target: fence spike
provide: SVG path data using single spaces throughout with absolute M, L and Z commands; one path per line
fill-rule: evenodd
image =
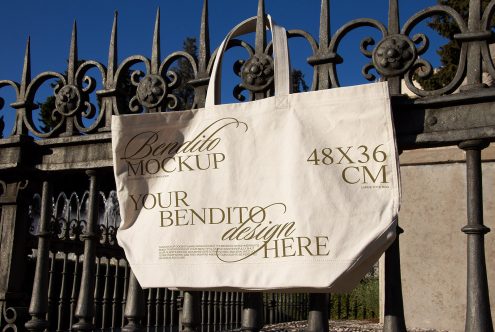
M 199 53 L 198 62 L 199 60 L 198 71 L 200 73 L 207 73 L 207 65 L 210 58 L 210 43 L 209 30 L 208 7 L 208 0 L 204 0 L 203 5 L 201 20 L 200 34 Z
M 400 31 L 399 15 L 399 11 L 398 0 L 389 0 L 388 27 L 389 34 L 398 34 Z
M 68 61 L 68 65 L 67 76 L 68 84 L 75 84 L 75 73 L 78 60 L 77 43 L 77 24 L 74 20 L 71 38 L 70 49 Z
M 389 0 L 388 24 L 388 35 L 400 34 L 400 30 L 399 9 L 398 0 Z M 393 76 L 387 78 L 389 86 L 389 90 L 391 95 L 401 95 L 401 76 Z
M 260 54 L 264 52 L 266 45 L 265 22 L 265 7 L 264 0 L 259 0 L 258 3 L 257 20 L 256 27 L 256 31 L 255 48 L 256 54 Z
M 157 9 L 154 31 L 153 38 L 152 52 L 151 63 L 151 72 L 155 74 L 157 74 L 159 69 L 160 61 L 160 8 Z
M 327 50 L 329 45 L 330 25 L 329 4 L 329 0 L 322 0 L 321 3 L 320 21 L 319 38 L 319 43 L 320 49 L 325 50 Z
M 25 96 L 26 89 L 29 84 L 31 80 L 31 66 L 30 45 L 30 36 L 28 36 L 26 44 L 24 59 L 22 75 L 21 81 L 21 85 L 19 93 L 20 93 L 19 97 L 22 98 Z
M 110 40 L 108 56 L 107 76 L 106 79 L 107 85 L 113 84 L 115 69 L 116 71 L 117 51 L 117 28 L 118 12 L 115 10 Z

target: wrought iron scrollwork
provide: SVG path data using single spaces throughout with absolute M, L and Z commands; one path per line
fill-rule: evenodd
M 73 193 L 69 196 L 62 192 L 56 198 L 52 197 L 51 202 L 53 214 L 50 219 L 48 229 L 50 233 L 51 239 L 68 243 L 80 243 L 84 242 L 83 235 L 86 231 L 87 223 L 86 219 L 88 192 L 86 192 L 80 197 L 77 193 Z M 106 246 L 117 246 L 116 236 L 117 230 L 120 224 L 120 216 L 119 205 L 115 191 L 110 191 L 107 197 L 102 191 L 99 195 L 101 209 L 98 216 L 98 235 L 100 240 L 100 244 Z M 29 228 L 29 232 L 32 236 L 36 236 L 39 231 L 40 210 L 41 198 L 39 194 L 35 194 L 29 207 L 29 215 L 31 223 Z
M 458 68 L 453 80 L 444 87 L 437 90 L 428 91 L 418 87 L 414 82 L 414 74 L 417 73 L 422 78 L 430 77 L 433 73 L 433 68 L 429 61 L 423 58 L 418 57 L 411 67 L 405 72 L 404 79 L 406 85 L 410 91 L 419 96 L 429 96 L 447 94 L 452 92 L 458 88 L 461 84 L 465 73 L 467 57 L 467 45 L 463 44 L 461 50 Z M 402 35 L 408 36 L 411 32 L 418 24 L 426 19 L 435 15 L 449 15 L 457 25 L 462 34 L 467 32 L 467 27 L 463 19 L 459 13 L 450 7 L 446 6 L 432 6 L 412 16 L 404 25 L 401 32 Z M 417 46 L 417 53 L 419 57 L 426 52 L 429 47 L 429 42 L 428 37 L 424 34 L 417 34 L 412 38 L 413 44 L 420 44 Z
M 116 54 L 117 16 L 112 29 L 107 67 L 93 60 L 80 63 L 77 57 L 77 35 L 75 25 L 71 41 L 67 74 L 47 71 L 30 80 L 30 46 L 27 42 L 24 68 L 20 83 L 8 80 L 0 80 L 0 88 L 10 86 L 16 93 L 16 101 L 11 104 L 17 110 L 15 124 L 12 133 L 18 135 L 30 133 L 41 138 L 55 137 L 59 135 L 72 136 L 110 130 L 110 119 L 112 114 L 146 111 L 152 112 L 182 109 L 183 103 L 177 88 L 189 82 L 195 93 L 193 108 L 203 105 L 209 77 L 215 54 L 210 58 L 210 52 L 207 10 L 205 2 L 201 19 L 199 54 L 197 58 L 185 52 L 175 52 L 162 59 L 160 55 L 159 11 L 156 18 L 151 55 L 149 59 L 141 55 L 133 55 L 118 64 Z M 353 20 L 341 26 L 334 34 L 330 34 L 330 14 L 328 1 L 323 0 L 320 21 L 320 38 L 318 42 L 308 33 L 302 30 L 289 30 L 288 38 L 301 37 L 307 40 L 311 47 L 308 63 L 314 67 L 312 90 L 340 87 L 337 69 L 342 60 L 339 54 L 341 40 L 360 27 L 376 29 L 381 35 L 380 39 L 364 38 L 360 44 L 361 53 L 371 61 L 362 68 L 363 77 L 370 81 L 376 80 L 373 70 L 385 79 L 394 78 L 404 79 L 405 84 L 412 93 L 421 97 L 449 94 L 456 90 L 462 83 L 467 71 L 468 45 L 474 39 L 481 40 L 480 51 L 486 70 L 495 78 L 495 65 L 491 58 L 488 42 L 492 22 L 495 15 L 495 1 L 490 2 L 483 12 L 477 32 L 469 28 L 461 15 L 451 7 L 439 5 L 427 8 L 415 14 L 399 29 L 398 17 L 392 17 L 393 29 L 377 20 L 366 18 Z M 458 68 L 453 81 L 438 90 L 430 91 L 424 89 L 414 80 L 418 77 L 423 78 L 434 75 L 434 67 L 423 56 L 429 48 L 429 40 L 426 34 L 410 34 L 420 23 L 436 15 L 449 16 L 461 33 L 456 37 L 462 44 Z M 250 92 L 249 100 L 260 97 L 262 93 L 268 97 L 273 81 L 272 45 L 265 46 L 264 27 L 264 5 L 259 5 L 256 44 L 254 48 L 244 41 L 234 40 L 230 41 L 227 49 L 240 46 L 248 51 L 247 59 L 237 61 L 234 66 L 234 72 L 239 75 L 241 81 L 234 89 L 234 95 L 239 101 L 247 100 L 242 94 L 245 90 Z M 59 84 L 54 90 L 55 108 L 52 114 L 52 127 L 46 132 L 39 129 L 33 112 L 36 108 L 34 97 L 41 86 L 51 80 L 56 80 Z M 97 112 L 96 107 L 90 103 L 90 95 L 95 89 L 96 81 L 85 73 L 95 67 L 102 77 L 103 89 L 96 92 L 101 109 Z M 187 82 L 174 70 L 173 62 L 185 60 L 194 77 Z M 128 79 L 134 88 L 132 97 L 121 85 Z M 145 69 L 135 70 L 132 66 L 142 64 Z M 120 103 L 125 98 L 125 107 Z
M 17 323 L 18 313 L 16 309 L 17 308 L 6 306 L 6 303 L 3 303 L 2 310 L 2 315 L 3 319 L 0 319 L 0 323 L 4 322 L 5 324 L 2 329 L 2 332 L 12 331 L 13 332 L 17 332 L 18 328 L 17 327 Z
M 376 20 L 363 18 L 361 19 L 354 20 L 344 25 L 336 31 L 329 44 L 328 51 L 332 54 L 338 54 L 338 50 L 341 42 L 345 36 L 349 34 L 350 32 L 363 27 L 368 27 L 376 29 L 382 34 L 384 39 L 388 33 L 386 27 L 380 22 Z M 375 45 L 375 39 L 368 37 L 361 42 L 360 50 L 367 58 L 372 58 L 374 52 L 367 50 L 368 46 Z M 332 87 L 339 87 L 340 83 L 338 77 L 336 67 L 337 63 L 333 62 L 329 74 Z M 371 81 L 376 79 L 376 77 L 368 72 L 374 67 L 372 63 L 365 65 L 362 71 L 363 74 L 366 79 Z

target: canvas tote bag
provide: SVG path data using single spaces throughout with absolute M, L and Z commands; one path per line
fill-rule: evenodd
M 178 112 L 114 116 L 112 135 L 115 176 L 122 220 L 117 237 L 136 276 L 142 287 L 169 287 L 191 289 L 287 290 L 329 292 L 347 291 L 357 283 L 395 238 L 396 218 L 399 206 L 399 183 L 397 157 L 387 84 L 381 83 L 295 94 L 289 94 L 290 85 L 286 30 L 272 23 L 275 69 L 275 96 L 257 101 L 234 104 L 217 105 L 221 59 L 228 40 L 240 34 L 254 31 L 256 19 L 252 17 L 235 27 L 220 47 L 214 66 L 204 109 Z

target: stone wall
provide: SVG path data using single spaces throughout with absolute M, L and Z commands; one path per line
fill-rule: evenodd
M 454 147 L 411 151 L 406 151 L 401 155 L 402 201 L 399 223 L 405 232 L 400 236 L 402 277 L 405 316 L 407 327 L 432 328 L 451 331 L 464 331 L 466 296 L 466 236 L 460 229 L 467 224 L 466 209 L 466 187 L 465 152 Z M 485 238 L 486 258 L 491 301 L 492 319 L 495 314 L 495 146 L 491 146 L 483 152 L 483 160 L 484 223 L 492 230 Z

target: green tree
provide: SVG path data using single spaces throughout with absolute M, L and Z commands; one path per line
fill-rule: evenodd
M 293 69 L 291 74 L 292 78 L 292 89 L 293 93 L 305 92 L 309 90 L 309 88 L 304 78 L 304 75 L 301 70 L 295 69 Z
M 194 96 L 194 90 L 192 86 L 188 82 L 194 78 L 194 73 L 190 63 L 187 59 L 182 57 L 177 61 L 177 65 L 171 69 L 179 76 L 180 81 L 179 85 L 174 92 L 174 94 L 179 100 L 180 104 L 179 109 L 182 110 L 191 109 L 193 104 Z M 186 37 L 183 43 L 183 51 L 189 54 L 197 61 L 197 45 L 196 38 L 192 37 Z
M 451 82 L 456 73 L 460 56 L 461 43 L 454 39 L 454 35 L 460 32 L 459 27 L 451 16 L 443 15 L 434 15 L 428 24 L 428 26 L 437 32 L 442 37 L 449 39 L 449 42 L 437 50 L 437 54 L 440 56 L 441 66 L 431 77 L 422 79 L 418 77 L 416 78 L 423 88 L 427 90 L 432 90 L 441 88 Z M 437 0 L 440 5 L 446 5 L 451 7 L 458 12 L 467 23 L 469 12 L 469 0 Z M 482 0 L 482 5 L 484 9 L 491 0 Z
M 57 123 L 52 117 L 53 112 L 55 108 L 55 96 L 48 96 L 43 103 L 38 103 L 38 107 L 40 108 L 39 120 L 40 124 L 40 128 L 42 132 L 49 132 Z M 55 83 L 52 88 L 57 84 Z

